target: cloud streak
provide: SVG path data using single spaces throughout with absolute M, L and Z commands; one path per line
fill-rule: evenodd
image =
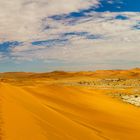
M 0 62 L 5 63 L 9 62 L 15 65 L 16 63 L 20 64 L 24 63 L 25 64 L 30 62 L 32 66 L 36 61 L 42 63 L 42 70 L 44 67 L 44 63 L 50 66 L 49 70 L 61 69 L 71 70 L 94 69 L 114 68 L 131 67 L 137 65 L 140 59 L 139 57 L 140 27 L 140 13 L 138 10 L 130 9 L 130 2 L 128 2 L 126 7 L 122 9 L 119 5 L 122 6 L 128 0 L 121 0 L 118 4 L 116 0 L 103 1 L 105 0 L 58 0 L 60 1 L 52 0 L 16 0 L 10 1 L 6 0 L 4 1 L 0 0 L 0 43 Z

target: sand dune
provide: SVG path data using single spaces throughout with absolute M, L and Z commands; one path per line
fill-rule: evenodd
M 0 115 L 1 113 L 0 122 L 1 137 L 0 139 L 5 140 L 139 140 L 140 136 L 140 112 L 139 108 L 122 102 L 119 100 L 106 95 L 103 89 L 94 89 L 89 87 L 71 86 L 66 86 L 58 84 L 53 85 L 45 84 L 39 84 L 19 86 L 17 84 L 13 84 L 9 82 L 0 82 L 0 90 L 1 98 L 0 102 L 1 106 Z

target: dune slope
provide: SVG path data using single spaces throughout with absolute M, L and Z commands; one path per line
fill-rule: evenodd
M 49 85 L 23 86 L 25 87 L 16 86 L 6 83 L 0 83 L 1 101 L 0 100 L 1 107 L 1 115 L 0 120 L 1 126 L 1 139 L 4 140 L 126 140 L 139 140 L 140 136 L 139 131 L 140 133 L 140 113 L 139 108 L 121 102 L 105 95 L 102 90 L 95 90 L 88 88 L 83 87 L 67 86 L 56 85 L 56 86 Z

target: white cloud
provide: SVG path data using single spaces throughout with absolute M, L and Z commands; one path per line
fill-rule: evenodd
M 26 40 L 34 38 L 36 38 L 36 36 L 40 35 L 41 21 L 44 17 L 47 17 L 56 14 L 60 14 L 67 13 L 80 10 L 80 9 L 87 8 L 92 5 L 97 5 L 99 1 L 95 0 L 11 0 L 13 1 L 5 0 L 0 0 L 0 27 L 1 35 L 0 40 Z
M 86 13 L 85 16 L 77 18 L 62 18 L 62 20 L 54 20 L 47 17 L 54 15 L 69 14 L 70 12 L 77 11 L 81 9 L 86 9 L 93 5 L 98 6 L 99 2 L 96 0 L 36 0 L 14 0 L 10 1 L 6 0 L 4 1 L 0 0 L 0 41 L 9 41 L 13 40 L 17 41 L 21 41 L 25 42 L 20 46 L 12 47 L 10 51 L 6 54 L 0 53 L 0 62 L 4 59 L 10 59 L 10 61 L 17 62 L 37 60 L 43 61 L 47 63 L 53 61 L 68 63 L 77 65 L 86 65 L 85 68 L 92 67 L 90 68 L 96 67 L 101 68 L 106 67 L 115 67 L 114 65 L 122 67 L 123 62 L 127 67 L 129 62 L 136 62 L 140 59 L 139 55 L 140 47 L 139 43 L 140 41 L 140 30 L 134 30 L 132 27 L 138 23 L 140 18 L 140 13 L 128 12 L 102 12 L 100 13 L 96 12 Z M 55 42 L 53 46 L 49 47 L 49 44 L 45 45 L 32 45 L 31 42 L 39 40 L 51 40 L 60 39 L 64 39 L 64 38 L 68 39 L 68 43 L 64 44 L 60 46 Z M 74 33 L 76 32 L 86 32 L 91 35 L 98 35 L 102 37 L 97 39 L 87 39 L 86 36 L 63 36 L 62 35 L 66 33 Z M 118 15 L 123 15 L 129 18 L 126 20 L 119 20 L 114 18 Z M 46 30 L 42 30 L 46 27 L 50 27 Z M 72 21 L 72 25 L 70 24 Z
M 20 61 L 27 60 L 27 61 L 36 60 L 46 61 L 49 60 L 56 60 L 60 62 L 65 62 L 73 64 L 77 63 L 78 64 L 82 63 L 89 66 L 95 64 L 102 68 L 106 65 L 106 67 L 116 64 L 119 65 L 122 63 L 127 63 L 132 61 L 137 62 L 140 58 L 138 54 L 139 50 L 140 34 L 140 30 L 132 30 L 131 27 L 136 24 L 138 19 L 139 19 L 140 15 L 139 13 L 119 13 L 119 14 L 123 15 L 127 16 L 130 20 L 116 20 L 115 18 L 118 14 L 118 13 L 113 13 L 108 12 L 106 13 L 94 13 L 90 14 L 90 17 L 80 19 L 81 21 L 88 20 L 85 22 L 81 22 L 80 25 L 78 20 L 74 26 L 63 24 L 69 22 L 64 19 L 61 21 L 55 21 L 50 19 L 46 19 L 48 24 L 54 27 L 47 31 L 46 34 L 49 34 L 48 38 L 61 38 L 62 33 L 81 32 L 87 32 L 94 35 L 101 34 L 101 38 L 97 39 L 87 39 L 83 37 L 77 36 L 72 37 L 70 36 L 66 37 L 69 39 L 69 44 L 64 45 L 60 47 L 57 44 L 52 47 L 48 48 L 47 46 L 34 46 L 28 43 L 22 46 L 16 47 L 12 49 L 11 56 L 13 56 L 14 60 Z M 46 36 L 43 35 L 38 38 L 40 40 L 45 40 Z M 137 54 L 136 52 L 137 49 Z

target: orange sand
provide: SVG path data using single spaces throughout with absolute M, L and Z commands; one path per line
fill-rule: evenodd
M 140 108 L 124 103 L 116 99 L 114 99 L 106 95 L 103 90 L 96 90 L 91 88 L 85 87 L 57 85 L 52 85 L 38 84 L 31 86 L 20 86 L 12 85 L 9 83 L 5 83 L 1 82 L 0 85 L 0 131 L 1 129 L 0 138 L 2 140 L 140 140 Z

